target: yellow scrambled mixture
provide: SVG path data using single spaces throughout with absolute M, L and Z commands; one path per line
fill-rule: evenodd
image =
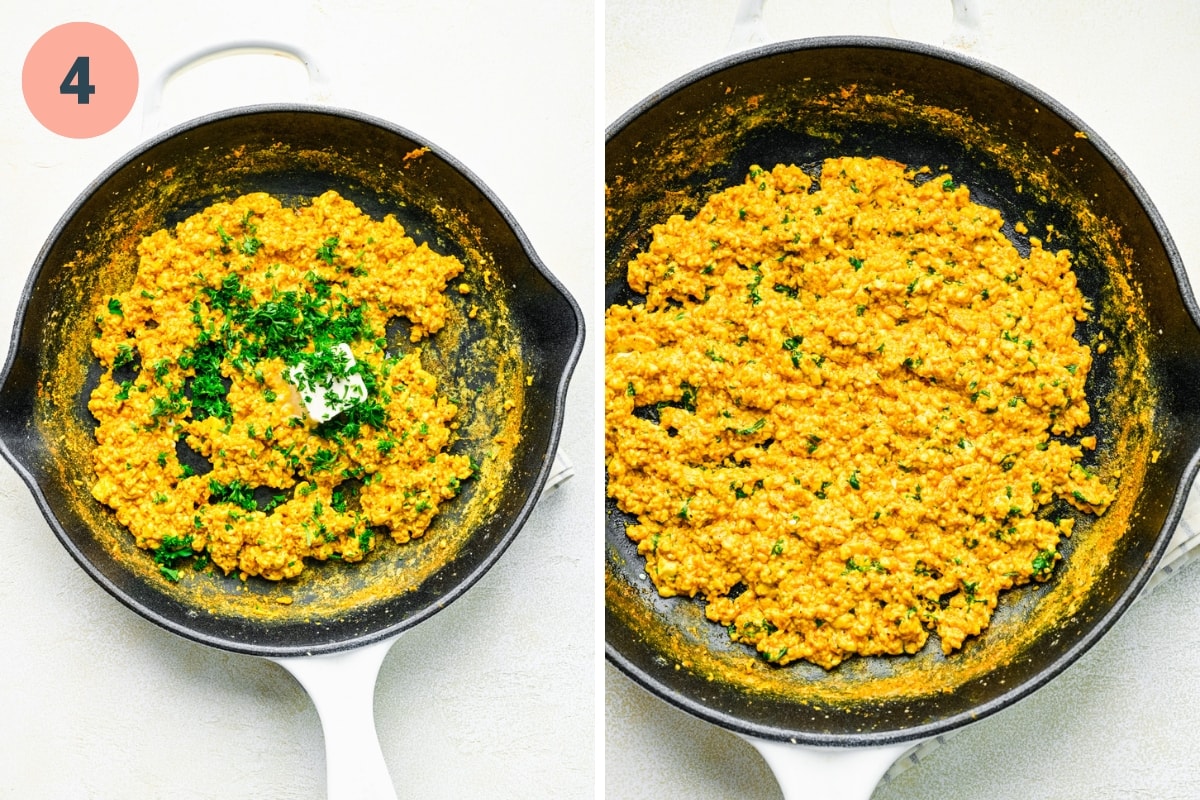
M 691 220 L 677 215 L 653 229 L 653 242 L 628 265 L 628 282 L 646 303 L 611 306 L 606 315 L 606 455 L 608 494 L 638 520 L 627 527 L 660 594 L 705 597 L 707 617 L 775 663 L 805 659 L 829 669 L 851 655 L 916 653 L 934 631 L 948 654 L 987 626 L 1002 590 L 1049 576 L 1075 520 L 1043 509 L 1057 497 L 1084 512 L 1102 513 L 1114 495 L 1080 460 L 1096 440 L 1079 432 L 1090 420 L 1084 388 L 1092 353 L 1074 338 L 1075 321 L 1085 319 L 1087 304 L 1077 288 L 1068 251 L 1050 252 L 1035 237 L 1026 259 L 1002 233 L 1000 213 L 971 202 L 968 189 L 951 178 L 880 159 L 842 158 L 824 162 L 817 185 L 795 165 L 752 170 L 744 184 L 713 195 Z
M 138 271 L 131 287 L 98 307 L 93 350 L 104 370 L 88 404 L 97 421 L 92 495 L 110 508 L 171 579 L 179 579 L 182 558 L 201 569 L 210 561 L 225 572 L 283 580 L 303 571 L 306 559 L 359 561 L 377 545 L 376 536 L 388 532 L 399 543 L 423 535 L 441 504 L 454 497 L 475 468 L 467 456 L 447 454 L 456 409 L 422 365 L 419 348 L 400 355 L 388 347 L 387 327 L 397 317 L 409 320 L 414 344 L 443 327 L 447 319 L 446 284 L 463 270 L 462 262 L 416 245 L 392 216 L 376 222 L 332 190 L 294 210 L 261 192 L 216 205 L 140 241 Z M 328 395 L 336 415 L 319 423 L 306 409 L 312 395 L 352 382 L 364 391 Z

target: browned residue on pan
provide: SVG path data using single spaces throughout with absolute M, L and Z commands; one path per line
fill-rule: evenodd
M 527 374 L 518 333 L 509 320 L 507 286 L 482 234 L 463 210 L 438 207 L 422 195 L 421 175 L 404 174 L 381 163 L 358 162 L 335 151 L 295 150 L 283 144 L 257 151 L 247 147 L 205 148 L 190 159 L 159 170 L 147 163 L 145 180 L 129 195 L 104 198 L 89 220 L 86 248 L 78 251 L 54 290 L 61 299 L 45 323 L 35 423 L 42 430 L 63 485 L 71 488 L 72 511 L 88 523 L 97 539 L 121 566 L 200 613 L 284 622 L 333 620 L 412 589 L 452 561 L 482 523 L 494 516 L 509 478 L 513 452 L 520 444 Z M 194 572 L 174 584 L 161 575 L 149 555 L 137 549 L 126 531 L 90 496 L 92 427 L 85 410 L 89 369 L 95 369 L 89 341 L 94 334 L 93 309 L 108 296 L 129 286 L 136 271 L 136 246 L 141 237 L 161 227 L 182 208 L 196 208 L 252 190 L 256 175 L 285 172 L 330 173 L 368 198 L 420 210 L 433 219 L 431 247 L 455 246 L 467 268 L 456 282 L 470 285 L 470 291 L 451 291 L 447 326 L 422 350 L 426 366 L 446 392 L 459 400 L 457 441 L 483 468 L 424 538 L 400 546 L 386 541 L 372 557 L 357 565 L 322 564 L 293 581 L 277 583 Z M 424 162 L 416 159 L 404 163 L 406 169 Z M 284 197 L 284 203 L 300 202 L 299 197 Z

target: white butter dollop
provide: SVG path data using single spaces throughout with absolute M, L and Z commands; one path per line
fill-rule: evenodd
M 287 378 L 296 389 L 309 416 L 318 423 L 325 422 L 354 405 L 367 399 L 367 389 L 361 375 L 352 372 L 335 378 L 330 373 L 314 376 L 307 375 L 305 364 L 301 363 L 288 369 Z M 330 349 L 345 356 L 345 373 L 349 372 L 357 363 L 347 343 L 338 343 Z

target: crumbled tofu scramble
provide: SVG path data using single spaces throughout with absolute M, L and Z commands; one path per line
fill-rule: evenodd
M 422 368 L 419 348 L 401 355 L 388 352 L 387 325 L 399 316 L 410 320 L 413 344 L 444 327 L 448 315 L 442 290 L 464 268 L 460 261 L 415 244 L 392 215 L 376 222 L 332 190 L 293 210 L 263 192 L 216 204 L 139 242 L 137 274 L 128 290 L 107 299 L 97 310 L 93 352 L 104 370 L 88 404 L 96 420 L 92 495 L 110 508 L 171 580 L 180 579 L 180 560 L 190 558 L 197 570 L 213 564 L 225 572 L 276 580 L 299 575 L 307 559 L 361 561 L 387 530 L 398 543 L 422 536 L 438 510 L 474 472 L 469 457 L 446 453 L 457 407 L 439 392 L 434 376 Z M 367 392 L 327 400 L 339 414 L 319 423 L 305 409 L 312 395 L 352 380 Z
M 1115 494 L 1080 461 L 1096 439 L 1079 434 L 1090 418 L 1084 387 L 1092 355 L 1073 335 L 1087 311 L 1066 251 L 1049 252 L 1036 237 L 1026 259 L 1003 234 L 1001 213 L 972 202 L 966 185 L 880 158 L 844 158 L 825 161 L 816 182 L 797 166 L 752 169 L 745 183 L 713 195 L 691 220 L 678 215 L 654 227 L 651 245 L 628 264 L 628 282 L 646 303 L 611 306 L 606 314 L 606 490 L 637 522 L 627 527 L 661 596 L 705 597 L 707 618 L 727 627 L 730 636 L 778 664 L 804 659 L 830 669 L 851 655 L 913 654 L 936 632 L 947 655 L 986 627 L 1004 589 L 1049 577 L 1075 519 L 1037 512 L 1058 497 L 1085 513 L 1103 513 Z

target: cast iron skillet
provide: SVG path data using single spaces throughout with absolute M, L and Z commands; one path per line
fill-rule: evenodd
M 329 797 L 395 797 L 374 729 L 372 713 L 375 676 L 388 648 L 400 633 L 443 608 L 472 586 L 501 555 L 531 512 L 550 473 L 561 428 L 568 381 L 583 345 L 583 318 L 577 303 L 541 262 L 511 214 L 475 176 L 436 146 L 392 124 L 348 111 L 296 105 L 269 105 L 230 110 L 186 123 L 137 148 L 99 176 L 63 216 L 39 254 L 19 304 L 13 340 L 0 384 L 0 451 L 24 479 L 57 537 L 88 574 L 131 610 L 175 633 L 208 646 L 271 658 L 294 674 L 312 696 L 325 727 Z M 294 581 L 278 583 L 187 570 L 178 584 L 166 580 L 108 511 L 90 497 L 92 429 L 87 399 L 100 374 L 89 347 L 98 302 L 130 285 L 140 237 L 175 223 L 215 202 L 253 191 L 266 191 L 290 203 L 300 203 L 332 188 L 376 218 L 393 213 L 416 241 L 463 259 L 470 295 L 448 292 L 453 307 L 447 327 L 422 345 L 424 365 L 439 379 L 439 390 L 459 400 L 458 434 L 451 451 L 472 455 L 483 469 L 441 513 L 424 537 L 401 547 L 385 540 L 376 555 L 357 565 L 319 564 Z M 402 324 L 388 334 L 391 349 L 408 349 L 407 331 Z
M 274 658 L 296 672 L 297 663 L 345 663 L 351 649 L 372 643 L 376 670 L 391 639 L 458 598 L 499 558 L 529 515 L 549 475 L 563 420 L 565 392 L 584 339 L 582 314 L 576 302 L 544 266 L 508 210 L 475 176 L 436 146 L 394 125 L 353 112 L 306 106 L 272 105 L 229 110 L 187 123 L 148 141 L 105 171 L 67 210 L 39 254 L 19 304 L 14 337 L 0 384 L 0 451 L 25 480 L 54 532 L 87 573 L 130 609 L 178 635 L 225 650 Z M 295 581 L 278 583 L 188 570 L 177 584 L 164 579 L 107 510 L 90 497 L 92 429 L 86 401 L 99 373 L 89 348 L 97 303 L 130 284 L 139 238 L 215 203 L 251 191 L 266 191 L 295 204 L 333 188 L 375 217 L 393 213 L 415 240 L 463 259 L 470 295 L 448 292 L 453 308 L 447 328 L 422 345 L 424 363 L 439 378 L 439 390 L 459 400 L 459 432 L 450 449 L 473 456 L 483 469 L 442 512 L 424 538 L 402 546 L 386 540 L 376 554 L 357 565 L 319 563 Z M 369 721 L 374 674 L 368 674 L 357 702 L 364 746 L 379 750 Z M 400 351 L 411 347 L 403 325 L 389 333 L 389 346 Z M 392 791 L 380 758 L 375 788 L 389 796 Z M 349 760 L 352 770 L 362 770 L 361 750 Z M 296 675 L 312 691 L 310 670 Z M 337 653 L 324 660 L 302 656 Z
M 813 164 L 833 155 L 876 155 L 948 171 L 980 201 L 1003 211 L 1009 238 L 1025 249 L 1029 241 L 1013 229 L 1018 220 L 1052 246 L 1072 249 L 1081 286 L 1097 308 L 1078 334 L 1094 345 L 1102 334 L 1108 349 L 1098 356 L 1087 386 L 1095 433 L 1103 443 L 1089 464 L 1119 482 L 1118 501 L 1099 522 L 1081 518 L 1052 580 L 1006 595 L 991 628 L 948 659 L 934 641 L 916 657 L 854 659 L 829 672 L 807 664 L 773 668 L 704 619 L 700 601 L 660 598 L 643 572 L 644 563 L 623 531 L 628 518 L 609 501 L 606 516 L 606 640 L 608 660 L 638 683 L 684 711 L 760 740 L 839 746 L 889 745 L 935 735 L 994 712 L 1046 683 L 1096 642 L 1135 598 L 1165 549 L 1196 468 L 1200 434 L 1195 386 L 1200 378 L 1198 312 L 1177 253 L 1158 213 L 1124 165 L 1092 131 L 1052 99 L 1007 73 L 960 55 L 917 44 L 870 38 L 825 38 L 780 43 L 727 58 L 683 77 L 642 102 L 608 128 L 606 150 L 606 305 L 638 301 L 623 279 L 627 261 L 650 241 L 650 227 L 673 213 L 690 214 L 714 191 L 741 182 L 752 165 Z

